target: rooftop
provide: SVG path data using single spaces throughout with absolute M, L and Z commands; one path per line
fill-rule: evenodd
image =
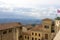
M 52 19 L 46 18 L 41 21 L 52 21 Z
M 26 32 L 23 32 L 23 35 L 31 35 L 31 31 L 30 30 Z
M 42 24 L 41 24 L 39 25 L 38 25 L 35 27 L 30 30 L 32 31 L 42 31 Z
M 3 30 L 11 28 L 20 27 L 21 25 L 21 23 L 15 22 L 11 22 L 13 23 L 8 23 L 0 24 L 0 30 Z

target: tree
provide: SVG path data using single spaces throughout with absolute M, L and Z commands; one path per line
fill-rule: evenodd
M 58 17 L 54 19 L 59 20 L 60 20 L 60 17 Z

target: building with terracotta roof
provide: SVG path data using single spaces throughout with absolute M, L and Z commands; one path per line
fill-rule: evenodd
M 33 28 L 31 24 L 29 25 L 23 25 L 22 30 L 23 32 L 27 32 L 29 30 Z
M 53 21 L 52 19 L 46 18 L 47 19 L 43 19 L 41 24 L 36 24 L 32 26 L 33 25 L 23 25 L 20 23 L 16 22 L 10 23 L 0 24 L 0 40 L 53 40 L 53 39 L 58 31 L 60 30 L 60 26 L 59 28 L 60 24 L 60 20 L 57 20 Z M 57 28 L 57 29 L 56 30 L 56 28 Z
M 29 31 L 33 28 L 34 28 L 30 23 L 29 25 L 25 25 L 22 27 L 23 37 L 24 40 L 31 40 L 31 31 Z
M 22 24 L 17 22 L 12 22 L 14 23 L 10 23 L 0 24 L 0 40 L 22 40 Z
M 42 25 L 35 25 L 37 26 L 32 29 L 31 30 L 31 40 L 42 40 L 43 32 L 42 27 L 43 29 Z
M 54 40 L 53 39 L 55 35 L 54 26 L 54 21 L 50 19 L 46 18 L 47 19 L 43 19 L 41 24 L 34 25 L 36 26 L 31 29 L 26 31 L 28 32 L 24 32 L 24 38 L 23 36 L 24 40 Z M 26 39 L 26 37 L 27 37 L 27 38 Z M 29 36 L 29 39 L 28 38 Z
M 23 28 L 22 31 L 23 29 L 22 33 L 23 31 L 23 39 L 26 40 L 32 40 L 31 37 L 31 30 L 37 26 L 33 27 L 32 25 L 25 25 L 21 28 Z
M 31 40 L 31 33 L 30 32 L 32 31 L 26 31 L 28 32 L 23 32 L 23 39 L 26 40 Z
M 43 39 L 46 40 L 53 40 L 54 34 L 55 36 L 54 25 L 54 21 L 50 19 L 43 19 L 42 23 L 43 29 Z

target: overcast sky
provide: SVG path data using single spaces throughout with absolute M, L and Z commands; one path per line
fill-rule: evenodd
M 60 14 L 57 13 L 58 8 L 59 10 L 60 8 L 60 0 L 0 0 L 0 15 L 3 15 L 1 16 L 0 17 L 0 18 L 2 17 L 6 17 L 10 16 L 8 17 L 13 17 L 20 18 L 18 17 L 22 18 L 19 16 L 23 16 L 21 17 L 25 16 L 24 17 L 26 16 L 27 17 L 38 18 L 36 19 L 45 18 L 55 18 L 56 17 L 56 13 L 59 17 Z M 5 14 L 5 15 L 4 16 L 4 14 Z M 6 15 L 7 15 L 7 16 L 6 16 Z

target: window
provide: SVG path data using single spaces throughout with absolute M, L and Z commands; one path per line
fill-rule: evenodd
M 34 35 L 34 33 L 31 34 Z
M 7 32 L 8 31 L 4 31 L 3 34 L 6 34 Z
M 29 36 L 28 39 L 29 40 Z
M 19 38 L 22 38 L 22 35 L 20 35 Z
M 49 26 L 45 25 L 45 28 L 49 28 Z
M 40 37 L 40 34 L 39 35 Z
M 33 36 L 32 39 L 33 40 L 34 40 Z
M 35 33 L 35 36 L 37 36 L 37 33 Z
M 39 38 L 38 40 L 40 40 Z
M 50 31 L 53 33 L 56 31 L 52 30 Z
M 30 28 L 26 29 L 28 30 L 32 29 Z
M 26 35 L 25 38 L 26 40 Z
M 9 32 L 12 32 L 12 29 L 9 29 Z
M 48 39 L 48 34 L 45 34 L 45 39 Z
M 37 38 L 34 39 L 37 40 Z
M 22 29 L 22 26 L 19 28 Z
M 21 35 L 17 38 L 20 40 L 22 37 L 22 35 Z
M 52 23 L 52 26 L 54 26 L 54 23 Z

